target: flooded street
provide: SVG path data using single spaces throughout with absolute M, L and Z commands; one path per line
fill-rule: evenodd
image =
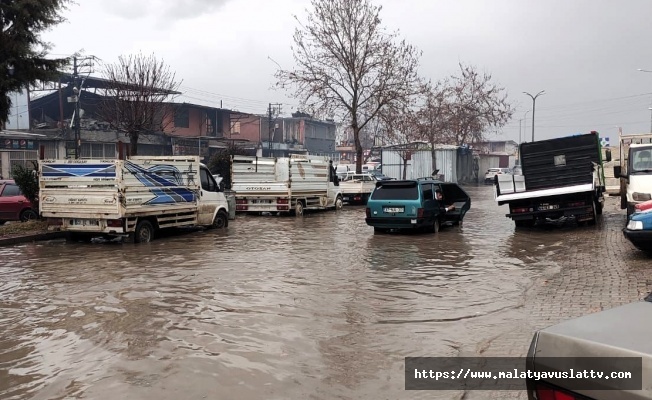
M 61 398 L 124 399 L 331 399 L 432 398 L 435 393 L 404 391 L 404 356 L 482 356 L 492 341 L 519 328 L 528 317 L 525 294 L 535 278 L 560 271 L 551 255 L 568 252 L 572 241 L 587 243 L 601 228 L 515 231 L 513 222 L 504 216 L 508 208 L 495 205 L 491 186 L 466 187 L 473 201 L 462 228 L 448 227 L 436 234 L 376 235 L 364 222 L 364 207 L 345 207 L 343 211 L 308 214 L 304 218 L 240 216 L 224 232 L 210 231 L 169 236 L 145 245 L 67 243 L 63 241 L 39 242 L 0 249 L 0 399 L 57 399 Z M 457 398 L 455 393 L 439 392 L 439 398 Z M 614 215 L 615 229 L 623 222 Z M 517 347 L 529 345 L 529 337 Z

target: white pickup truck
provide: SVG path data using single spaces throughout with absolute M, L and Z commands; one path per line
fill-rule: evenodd
M 356 173 L 348 173 L 340 183 L 340 187 L 342 192 L 344 202 L 348 202 L 350 204 L 366 204 L 369 197 L 375 188 L 378 180 L 375 175 L 368 173 L 354 174 Z
M 49 229 L 68 232 L 71 239 L 88 240 L 94 236 L 125 237 L 137 243 L 151 241 L 158 229 L 188 226 L 200 226 L 216 228 L 228 227 L 229 211 L 227 199 L 206 167 L 199 160 L 198 156 L 157 157 L 135 156 L 125 159 L 83 159 L 39 160 L 39 207 L 41 216 L 48 219 Z
M 343 198 L 336 173 L 331 161 L 323 157 L 316 156 L 294 155 L 290 157 L 273 158 L 246 156 L 232 156 L 232 184 L 231 188 L 236 194 L 236 212 L 243 213 L 293 213 L 298 216 L 302 216 L 305 210 L 341 209 L 343 204 Z
M 635 205 L 652 199 L 652 134 L 642 134 L 640 135 L 620 135 L 620 165 L 614 168 L 614 178 L 620 178 L 621 209 L 626 209 L 628 218 L 635 210 Z

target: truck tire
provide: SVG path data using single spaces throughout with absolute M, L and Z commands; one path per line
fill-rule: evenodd
M 592 204 L 592 209 L 593 217 L 591 220 L 587 221 L 588 223 L 588 225 L 592 226 L 596 224 L 597 223 L 598 215 L 598 207 L 595 200 L 594 200 Z
M 627 209 L 627 220 L 635 211 L 635 207 L 636 206 L 627 204 L 625 208 Z
M 211 226 L 212 229 L 222 229 L 228 227 L 228 216 L 225 211 L 221 210 L 219 210 L 216 215 L 214 220 Z
M 626 190 L 624 191 L 621 186 L 621 209 L 626 209 L 627 207 L 627 199 Z
M 337 210 L 341 210 L 343 207 L 343 202 L 342 197 L 338 195 L 335 201 L 335 209 Z
M 154 227 L 150 221 L 146 220 L 140 220 L 137 225 L 134 234 L 134 243 L 150 243 L 154 236 Z
M 294 214 L 297 216 L 303 216 L 304 212 L 304 206 L 302 201 L 297 199 L 294 210 Z

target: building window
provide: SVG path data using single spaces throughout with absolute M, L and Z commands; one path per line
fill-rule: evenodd
M 177 109 L 175 113 L 174 124 L 176 128 L 189 128 L 189 109 L 186 107 L 182 107 Z
M 211 136 L 215 136 L 215 127 L 213 119 L 210 116 L 206 115 L 206 135 Z
M 232 134 L 234 134 L 239 135 L 241 131 L 240 130 L 241 126 L 239 121 L 232 123 L 231 135 Z

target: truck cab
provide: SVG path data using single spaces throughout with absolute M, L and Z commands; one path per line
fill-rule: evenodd
M 621 179 L 621 208 L 627 209 L 627 216 L 630 216 L 635 210 L 636 205 L 652 199 L 652 143 L 621 143 L 621 146 L 627 147 L 625 157 L 621 157 L 621 165 L 614 167 L 614 177 Z

